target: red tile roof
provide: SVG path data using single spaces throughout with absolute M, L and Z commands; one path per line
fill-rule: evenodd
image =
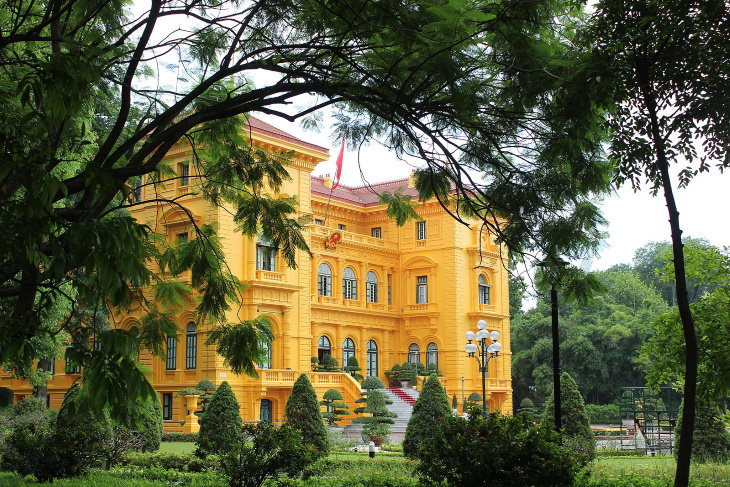
M 340 184 L 332 192 L 332 199 L 355 204 L 361 206 L 368 206 L 379 204 L 379 195 L 385 192 L 394 192 L 400 188 L 404 189 L 402 193 L 416 198 L 418 194 L 415 188 L 408 188 L 408 178 L 397 180 L 379 183 L 365 186 L 351 187 Z M 330 189 L 324 186 L 322 177 L 311 176 L 311 190 L 313 194 L 318 196 L 329 197 L 330 193 Z
M 327 153 L 329 153 L 329 149 L 321 146 L 304 141 L 275 127 L 272 125 L 252 116 L 249 116 L 248 121 L 249 121 L 248 128 L 253 132 L 269 136 L 309 148 Z

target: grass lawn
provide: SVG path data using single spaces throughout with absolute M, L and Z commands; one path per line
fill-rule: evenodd
M 161 453 L 191 454 L 195 451 L 195 443 L 191 442 L 162 442 L 158 451 Z
M 677 463 L 672 455 L 652 457 L 648 456 L 626 457 L 597 457 L 591 467 L 592 474 L 596 477 L 614 478 L 632 474 L 654 479 L 665 478 L 673 478 Z M 705 479 L 719 482 L 730 483 L 730 464 L 700 464 L 694 463 L 691 467 L 690 474 L 692 478 Z

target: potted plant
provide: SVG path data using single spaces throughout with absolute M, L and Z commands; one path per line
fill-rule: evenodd
M 388 376 L 391 387 L 399 387 L 401 386 L 400 382 L 400 378 L 399 374 L 401 370 L 401 366 L 398 364 L 394 364 L 391 369 L 385 372 L 385 375 Z
M 417 379 L 417 375 L 415 365 L 408 363 L 404 363 L 398 375 L 398 378 L 403 388 L 407 388 L 411 382 L 415 383 Z

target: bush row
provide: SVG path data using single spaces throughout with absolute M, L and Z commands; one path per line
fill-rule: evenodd
M 167 432 L 163 432 L 161 442 L 196 442 L 198 438 L 198 433 Z
M 169 453 L 129 453 L 120 463 L 120 465 L 138 467 L 143 469 L 154 468 L 152 469 L 172 470 L 183 472 L 200 472 L 217 469 L 219 466 L 219 461 L 217 455 L 209 455 L 204 459 L 189 454 Z

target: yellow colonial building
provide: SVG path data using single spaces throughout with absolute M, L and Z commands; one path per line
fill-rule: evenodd
M 313 254 L 297 253 L 297 269 L 290 269 L 268 242 L 241 236 L 236 230 L 230 211 L 209 204 L 189 191 L 194 181 L 187 149 L 180 145 L 166 156 L 182 177 L 162 191 L 165 197 L 178 196 L 198 224 L 217 222 L 227 264 L 235 276 L 247 285 L 241 308 L 230 311 L 234 320 L 251 319 L 266 313 L 275 333 L 268 359 L 259 365 L 259 378 L 233 375 L 213 349 L 205 346 L 206 326 L 196 324 L 193 305 L 178 312 L 179 337 L 167 339 L 167 357 L 158 358 L 142 351 L 139 358 L 151 371 L 151 382 L 159 393 L 168 431 L 196 431 L 193 400 L 176 394 L 205 378 L 217 384 L 228 380 L 238 399 L 244 420 L 283 420 L 285 404 L 298 375 L 308 373 L 320 397 L 330 387 L 340 390 L 352 409 L 361 391 L 359 383 L 345 372 L 312 372 L 312 357 L 333 356 L 344 366 L 349 356 L 356 356 L 364 375 L 376 375 L 388 384 L 386 373 L 393 365 L 409 361 L 437 365 L 450 398 L 455 393 L 459 401 L 473 392 L 482 393 L 481 376 L 476 361 L 465 354 L 465 335 L 481 318 L 487 322 L 487 329 L 501 332 L 502 354 L 488 362 L 487 400 L 491 410 L 512 413 L 508 277 L 505 258 L 490 236 L 480 236 L 478 225 L 468 228 L 452 219 L 435 200 L 415 207 L 421 219 L 398 227 L 388 216 L 377 195 L 401 189 L 415 198 L 416 193 L 408 179 L 361 187 L 332 186 L 331 180 L 310 175 L 318 164 L 329 159 L 328 150 L 292 136 L 258 119 L 251 118 L 249 130 L 254 144 L 268 151 L 290 151 L 296 154 L 287 168 L 291 177 L 280 191 L 298 197 L 300 214 L 312 216 L 312 225 L 305 234 Z M 178 208 L 151 203 L 135 208 L 132 215 L 167 235 L 170 240 L 193 237 L 186 215 Z M 50 407 L 59 407 L 64 393 L 77 376 L 59 360 L 48 388 Z M 32 391 L 26 383 L 1 376 L 0 386 L 11 387 L 18 400 Z M 132 327 L 143 312 L 134 308 L 130 313 L 113 317 L 118 326 Z M 142 199 L 152 198 L 152 189 L 145 186 Z

